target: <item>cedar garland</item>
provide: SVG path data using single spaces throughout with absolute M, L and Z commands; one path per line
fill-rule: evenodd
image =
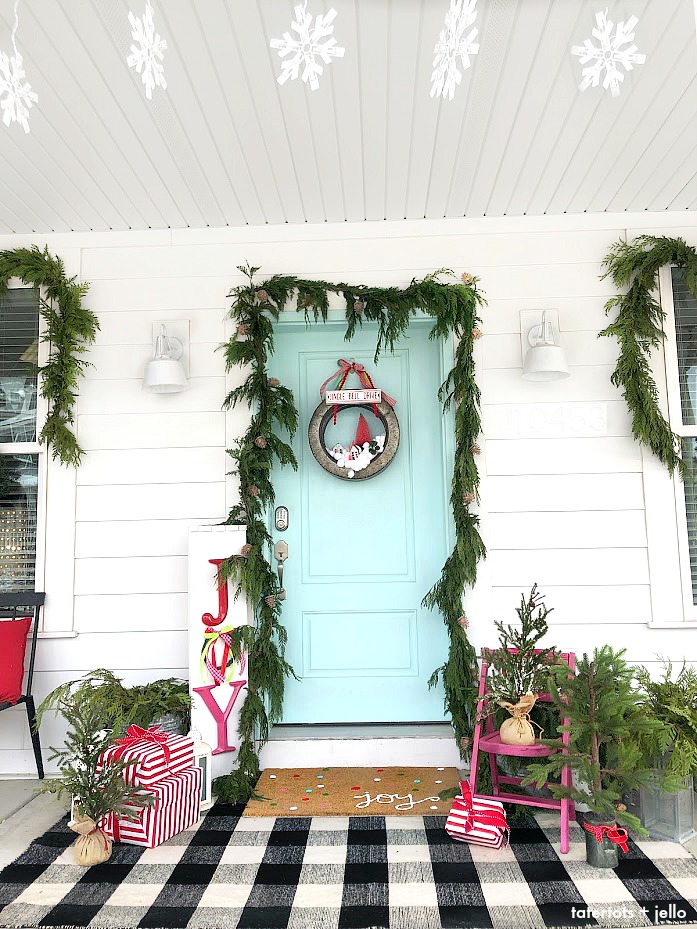
M 78 467 L 83 453 L 72 430 L 78 385 L 88 362 L 80 357 L 94 341 L 99 325 L 96 315 L 82 306 L 82 298 L 87 294 L 89 284 L 76 282 L 76 278 L 66 278 L 62 260 L 50 254 L 47 247 L 42 252 L 36 245 L 31 248 L 0 251 L 0 298 L 8 289 L 8 281 L 17 276 L 23 283 L 33 285 L 37 293 L 46 330 L 41 340 L 50 344 L 48 363 L 40 369 L 41 381 L 41 394 L 48 402 L 48 415 L 37 441 L 52 447 L 52 455 L 66 465 Z
M 657 387 L 651 373 L 649 361 L 651 350 L 659 346 L 665 337 L 663 329 L 664 312 L 653 294 L 657 286 L 659 269 L 665 265 L 674 265 L 682 269 L 686 287 L 697 298 L 697 251 L 682 239 L 641 235 L 630 242 L 619 241 L 613 245 L 603 264 L 606 271 L 602 279 L 610 276 L 618 288 L 628 288 L 626 292 L 610 299 L 606 305 L 606 314 L 617 307 L 619 312 L 614 322 L 600 332 L 599 336 L 615 336 L 620 344 L 619 358 L 611 379 L 613 384 L 621 388 L 632 417 L 632 431 L 635 439 L 650 448 L 672 475 L 675 470 L 684 477 L 685 464 L 679 452 L 680 438 L 674 434 L 659 408 Z
M 248 280 L 231 291 L 233 306 L 230 313 L 238 331 L 224 347 L 227 369 L 245 365 L 250 372 L 242 385 L 232 390 L 224 403 L 225 410 L 245 402 L 253 411 L 249 428 L 230 453 L 240 480 L 240 502 L 231 509 L 226 524 L 247 526 L 247 547 L 221 564 L 220 583 L 232 580 L 246 595 L 254 613 L 255 625 L 238 627 L 232 636 L 234 658 L 245 648 L 249 655 L 248 692 L 240 717 L 240 745 L 237 770 L 216 780 L 217 795 L 226 802 L 246 801 L 252 795 L 260 773 L 257 749 L 267 741 L 270 724 L 281 719 L 285 677 L 294 673 L 284 657 L 287 634 L 280 620 L 279 584 L 268 554 L 271 541 L 265 518 L 275 499 L 271 475 L 273 464 L 298 466 L 291 447 L 276 434 L 279 429 L 294 436 L 299 419 L 292 392 L 267 374 L 267 363 L 274 350 L 274 323 L 295 295 L 295 307 L 310 322 L 327 321 L 330 294 L 340 294 L 346 302 L 347 342 L 364 320 L 378 323 L 375 362 L 384 349 L 391 351 L 407 330 L 412 316 L 420 310 L 434 318 L 430 339 L 444 339 L 454 335 L 458 343 L 454 365 L 438 393 L 445 411 L 454 404 L 456 443 L 451 496 L 456 542 L 439 579 L 423 599 L 423 606 L 441 610 L 450 636 L 449 652 L 445 664 L 434 672 L 428 684 L 434 687 L 442 676 L 445 692 L 445 706 L 452 719 L 457 742 L 472 733 L 476 703 L 477 657 L 461 620 L 463 589 L 474 584 L 478 561 L 486 555 L 477 517 L 468 507 L 478 500 L 479 476 L 475 461 L 480 430 L 479 390 L 475 381 L 472 344 L 480 336 L 478 310 L 486 302 L 473 277 L 463 274 L 463 283 L 445 283 L 438 278 L 452 272 L 442 269 L 404 288 L 355 286 L 277 275 L 257 284 L 253 279 L 259 268 L 248 266 L 238 268 Z

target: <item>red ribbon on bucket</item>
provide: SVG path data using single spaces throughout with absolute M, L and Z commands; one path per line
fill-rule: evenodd
M 597 842 L 602 842 L 604 836 L 607 836 L 608 840 L 617 845 L 626 853 L 628 852 L 628 846 L 627 842 L 628 836 L 628 832 L 624 829 L 616 826 L 600 825 L 594 825 L 584 822 L 584 830 L 594 836 Z
M 348 361 L 344 359 L 338 359 L 339 369 L 324 381 L 320 389 L 320 397 L 324 397 L 324 392 L 327 386 L 333 379 L 338 377 L 339 379 L 336 390 L 342 390 L 350 373 L 356 373 L 362 386 L 368 389 L 376 389 L 371 377 L 363 365 L 354 361 Z M 382 390 L 382 399 L 394 408 L 396 401 Z M 337 414 L 337 405 L 335 404 L 333 410 L 333 422 L 336 426 Z M 373 403 L 373 413 L 377 418 L 378 412 L 377 404 Z

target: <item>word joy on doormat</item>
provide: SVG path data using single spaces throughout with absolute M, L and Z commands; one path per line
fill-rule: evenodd
M 263 800 L 249 800 L 243 816 L 295 816 L 448 815 L 453 799 L 440 800 L 439 793 L 458 787 L 458 771 L 454 768 L 392 767 L 328 768 L 296 769 L 269 768 L 264 771 L 256 787 L 256 794 Z

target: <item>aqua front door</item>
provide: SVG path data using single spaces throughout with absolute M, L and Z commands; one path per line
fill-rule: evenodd
M 421 600 L 438 578 L 448 553 L 448 525 L 450 420 L 444 416 L 436 394 L 443 378 L 442 345 L 428 340 L 429 321 L 414 321 L 404 341 L 374 364 L 376 329 L 366 324 L 349 343 L 344 342 L 345 321 L 322 324 L 278 323 L 275 335 L 275 353 L 269 362 L 269 373 L 294 391 L 300 424 L 293 445 L 300 470 L 276 467 L 273 474 L 277 506 L 288 509 L 288 528 L 279 532 L 271 513 L 271 536 L 288 544 L 288 557 L 284 564 L 284 587 L 287 593 L 281 618 L 288 631 L 287 657 L 299 678 L 287 680 L 283 723 L 443 721 L 443 690 L 428 688 L 428 677 L 447 657 L 447 634 L 441 615 L 422 608 Z M 363 363 L 377 386 L 395 398 L 400 431 L 399 447 L 390 465 L 370 479 L 343 480 L 322 469 L 311 452 L 307 427 L 320 400 L 319 387 L 336 370 L 339 357 Z M 324 444 L 349 446 L 356 434 L 360 412 L 364 414 L 373 437 L 381 428 L 371 411 L 355 408 L 339 412 L 336 425 L 328 426 Z M 360 387 L 355 374 L 345 386 Z

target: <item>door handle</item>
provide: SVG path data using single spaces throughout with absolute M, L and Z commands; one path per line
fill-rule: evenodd
M 286 592 L 283 586 L 284 563 L 288 556 L 288 544 L 283 540 L 279 540 L 274 547 L 274 555 L 277 561 L 278 565 L 277 569 L 280 588 L 278 595 L 279 600 L 286 600 Z

